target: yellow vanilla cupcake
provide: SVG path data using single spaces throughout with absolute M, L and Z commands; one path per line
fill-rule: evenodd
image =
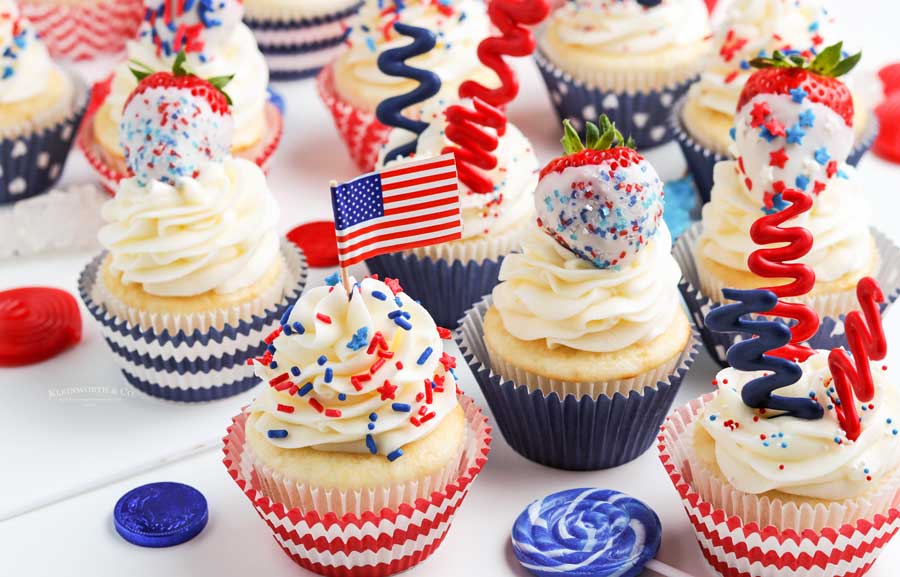
M 464 412 L 457 400 L 456 384 L 436 326 L 426 311 L 404 292 L 393 293 L 391 286 L 371 277 L 353 284 L 350 296 L 341 285 L 317 287 L 306 292 L 293 306 L 264 358 L 256 363 L 256 373 L 268 385 L 252 405 L 247 423 L 247 450 L 252 452 L 255 466 L 300 486 L 342 491 L 392 489 L 417 482 L 423 485 L 415 495 L 426 496 L 455 474 L 468 433 Z M 414 495 L 404 495 L 405 502 L 414 499 Z

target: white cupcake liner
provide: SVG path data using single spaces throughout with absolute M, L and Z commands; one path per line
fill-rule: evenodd
M 423 487 L 413 492 L 406 486 L 383 487 L 378 497 L 329 490 L 325 488 L 311 490 L 287 489 L 288 485 L 269 471 L 254 467 L 247 452 L 245 426 L 249 414 L 246 409 L 234 419 L 224 440 L 224 463 L 230 475 L 250 500 L 260 516 L 268 525 L 279 545 L 296 562 L 306 569 L 325 575 L 347 577 L 387 576 L 410 568 L 428 557 L 439 545 L 448 531 L 454 515 L 486 461 L 491 442 L 490 429 L 482 412 L 470 398 L 460 395 L 459 400 L 466 414 L 467 436 L 462 456 L 453 474 L 425 482 L 435 489 L 426 495 Z M 267 493 L 271 489 L 276 493 L 309 505 L 313 508 L 297 508 L 279 500 L 279 496 Z M 389 502 L 396 504 L 376 509 L 368 508 Z M 333 505 L 347 512 L 342 514 L 332 510 Z
M 662 463 L 681 498 L 704 556 L 713 569 L 724 577 L 857 577 L 865 573 L 900 527 L 900 511 L 896 507 L 900 495 L 887 491 L 867 506 L 846 507 L 842 504 L 822 505 L 818 511 L 810 506 L 764 500 L 758 497 L 711 486 L 693 451 L 693 429 L 697 417 L 715 394 L 710 394 L 674 410 L 661 429 L 658 446 Z M 702 486 L 731 509 L 741 514 L 734 514 L 707 501 L 697 487 Z M 774 520 L 782 527 L 764 523 Z M 829 526 L 815 529 L 808 524 Z

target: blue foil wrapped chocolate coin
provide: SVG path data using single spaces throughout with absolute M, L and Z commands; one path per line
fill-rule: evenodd
M 570 576 L 597 577 L 634 577 L 642 572 L 646 563 L 655 557 L 661 542 L 661 523 L 656 513 L 640 501 L 617 491 L 586 488 L 580 488 L 555 493 L 532 503 L 516 518 L 512 533 L 512 545 L 517 559 L 529 572 L 540 577 Z
M 206 498 L 198 491 L 189 485 L 172 482 L 160 482 L 144 485 L 133 489 L 121 497 L 114 507 L 114 521 L 117 532 L 125 539 L 133 544 L 145 547 L 168 547 L 183 543 L 191 539 L 201 532 L 208 522 L 208 510 Z

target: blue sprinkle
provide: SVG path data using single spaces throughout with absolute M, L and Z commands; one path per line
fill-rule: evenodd
M 368 327 L 360 327 L 354 334 L 351 340 L 347 343 L 347 347 L 352 350 L 356 351 L 368 346 Z
M 392 319 L 396 319 L 402 316 L 404 311 L 397 309 L 399 310 L 394 310 L 390 312 L 387 314 L 387 318 Z
M 404 403 L 392 403 L 392 409 L 397 412 L 411 412 L 411 405 Z
M 344 393 L 339 393 L 338 398 L 341 401 L 346 401 L 347 397 L 348 396 Z
M 420 355 L 417 360 L 417 365 L 424 365 L 425 363 L 431 355 L 433 351 L 432 347 L 427 347 Z
M 771 444 L 767 441 L 764 441 L 763 444 L 764 447 L 769 447 L 770 445 Z
M 394 301 L 397 306 L 402 308 L 404 306 L 403 303 L 402 299 L 398 296 L 396 296 L 394 300 Z
M 805 100 L 808 95 L 806 91 L 799 87 L 798 88 L 790 89 L 790 93 L 792 97 L 793 102 L 797 103 L 801 103 Z
M 275 344 L 270 344 L 267 346 L 267 350 L 271 353 L 275 353 L 276 351 L 276 347 L 273 345 Z
M 274 429 L 270 429 L 272 430 L 268 430 L 267 435 L 270 438 L 286 438 L 288 434 L 288 431 L 283 429 L 278 430 Z
M 370 431 L 375 429 L 375 423 L 371 422 L 367 424 L 367 426 Z
M 799 124 L 795 124 L 786 130 L 786 139 L 787 143 L 791 144 L 795 144 L 802 145 L 803 139 L 805 137 L 806 133 Z
M 729 131 L 730 138 L 734 141 L 736 138 L 736 129 L 735 127 L 731 127 Z
M 282 325 L 287 325 L 289 322 L 289 318 L 293 310 L 294 305 L 292 304 L 286 309 L 281 318 L 280 323 Z
M 290 326 L 291 325 L 286 324 L 282 326 L 283 332 L 284 335 L 290 336 L 293 332 Z
M 375 422 L 373 421 L 377 421 L 378 417 L 377 413 L 374 412 L 369 415 L 369 420 Z
M 271 369 L 277 369 L 278 365 L 277 361 L 274 360 L 270 362 L 269 367 Z
M 886 421 L 887 424 L 892 424 L 892 418 L 887 418 Z
M 412 325 L 406 320 L 402 318 L 396 318 L 398 319 L 394 319 L 395 324 L 408 331 L 412 329 Z
M 326 284 L 329 286 L 335 286 L 341 282 L 339 274 L 336 272 L 330 275 L 324 279 Z
M 291 374 L 296 377 L 301 375 L 301 371 L 299 367 L 295 366 L 290 369 Z
M 324 376 L 324 382 L 327 383 L 331 383 L 333 379 L 333 371 L 331 367 L 329 367 L 325 369 Z
M 313 385 L 310 381 L 302 387 L 297 392 L 298 396 L 302 397 L 306 395 L 313 390 Z
M 804 175 L 798 175 L 795 180 L 795 184 L 800 190 L 805 191 L 808 186 L 810 181 L 808 177 Z
M 834 440 L 835 443 L 837 444 L 841 444 L 841 439 L 839 437 L 835 437 Z
M 814 157 L 817 163 L 824 166 L 829 162 L 830 158 L 827 148 L 823 146 L 822 148 L 816 149 L 814 153 Z
M 326 356 L 325 355 L 321 355 L 317 360 L 317 365 L 322 366 L 326 364 L 328 360 Z
M 714 421 L 718 418 L 717 417 L 716 415 L 712 415 L 708 418 L 710 418 L 710 421 Z
M 788 444 L 784 442 L 781 443 L 781 448 L 787 448 L 788 446 Z
M 301 335 L 305 333 L 305 327 L 299 322 L 294 322 L 292 325 L 294 331 Z
M 372 296 L 377 299 L 382 301 L 386 301 L 387 297 L 383 292 L 379 291 L 372 291 Z
M 387 456 L 388 459 L 391 463 L 400 457 L 403 456 L 403 450 L 398 448 Z
M 371 454 L 375 455 L 378 451 L 374 438 L 371 434 L 366 434 L 366 445 L 369 450 Z
M 806 127 L 810 128 L 814 126 L 815 122 L 815 115 L 812 109 L 807 109 L 799 115 L 799 126 Z

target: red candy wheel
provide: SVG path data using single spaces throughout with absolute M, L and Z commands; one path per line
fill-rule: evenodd
M 51 358 L 80 341 L 82 332 L 82 323 L 78 305 L 74 297 L 65 291 L 46 287 L 25 287 L 0 292 L 0 366 L 21 366 L 35 363 Z
M 894 93 L 900 91 L 900 61 L 883 67 L 880 70 L 878 74 L 883 84 L 883 88 L 885 96 L 889 96 Z
M 876 110 L 880 125 L 880 131 L 873 148 L 874 152 L 881 157 L 891 162 L 900 164 L 900 92 L 887 96 L 887 98 Z
M 336 266 L 338 261 L 335 226 L 333 221 L 319 221 L 302 224 L 296 227 L 287 234 L 287 239 L 302 249 L 310 266 L 316 268 Z

